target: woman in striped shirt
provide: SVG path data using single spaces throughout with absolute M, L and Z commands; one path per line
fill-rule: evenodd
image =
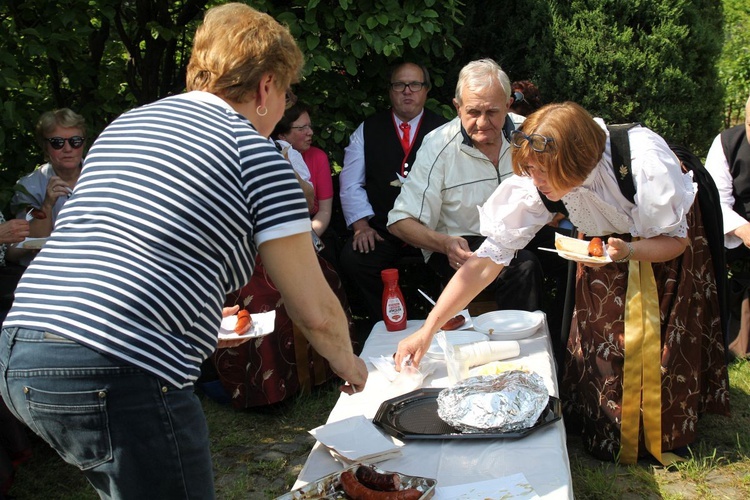
M 241 3 L 210 8 L 196 34 L 187 74 L 187 92 L 126 112 L 111 124 L 92 145 L 74 193 L 61 211 L 51 237 L 23 277 L 0 339 L 0 393 L 12 411 L 53 446 L 65 460 L 81 468 L 102 497 L 133 498 L 213 498 L 214 492 L 206 422 L 193 389 L 202 362 L 216 347 L 221 317 L 237 310 L 221 310 L 225 296 L 249 281 L 258 252 L 283 297 L 291 317 L 336 373 L 349 383 L 341 388 L 349 393 L 363 389 L 368 374 L 362 360 L 353 355 L 345 314 L 319 269 L 311 242 L 311 225 L 305 200 L 291 167 L 267 139 L 286 107 L 289 85 L 297 79 L 304 59 L 288 31 L 271 18 Z

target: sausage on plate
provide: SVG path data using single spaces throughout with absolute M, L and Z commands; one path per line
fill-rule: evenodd
M 47 218 L 47 215 L 45 211 L 41 209 L 37 208 L 32 208 L 30 211 L 30 215 L 35 219 L 42 220 Z
M 441 330 L 455 330 L 463 326 L 466 320 L 463 315 L 460 314 L 448 320 L 442 327 Z
M 423 493 L 413 488 L 397 491 L 378 491 L 367 487 L 361 483 L 351 471 L 343 471 L 340 476 L 340 483 L 346 494 L 353 500 L 419 500 Z
M 603 257 L 604 255 L 603 241 L 599 237 L 595 237 L 588 243 L 588 252 L 589 256 L 596 257 Z
M 376 471 L 371 467 L 361 465 L 356 469 L 355 476 L 362 484 L 372 489 L 383 491 L 398 491 L 401 487 L 401 480 L 399 474 L 395 473 L 380 473 Z
M 237 317 L 237 322 L 235 327 L 234 332 L 241 335 L 247 332 L 248 328 L 252 323 L 251 314 L 245 309 L 243 309 L 238 312 Z

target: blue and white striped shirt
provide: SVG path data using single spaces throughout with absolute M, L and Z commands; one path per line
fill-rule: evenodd
M 181 388 L 197 379 L 202 361 L 215 349 L 225 295 L 249 282 L 258 246 L 266 241 L 312 230 L 306 203 L 291 167 L 268 140 L 257 133 L 249 122 L 212 93 L 193 92 L 161 100 L 125 113 L 107 127 L 90 149 L 74 193 L 62 209 L 50 239 L 25 273 L 17 289 L 15 302 L 3 327 L 15 326 L 48 331 L 68 338 L 139 367 Z

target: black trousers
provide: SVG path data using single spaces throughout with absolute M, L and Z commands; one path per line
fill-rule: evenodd
M 364 301 L 367 314 L 373 323 L 382 320 L 382 303 L 383 285 L 380 272 L 384 269 L 397 267 L 398 261 L 404 257 L 417 257 L 422 260 L 421 251 L 388 234 L 378 231 L 384 241 L 376 242 L 374 250 L 367 253 L 362 253 L 353 249 L 352 244 L 352 238 L 348 239 L 343 248 L 339 257 L 339 264 L 344 275 L 346 287 L 353 288 Z
M 488 288 L 494 291 L 494 296 L 499 309 L 525 310 L 529 311 L 542 310 L 547 314 L 554 343 L 558 343 L 559 327 L 567 273 L 567 261 L 552 253 L 536 251 L 538 247 L 554 248 L 554 229 L 546 225 L 524 250 L 519 251 L 517 256 Z M 351 237 L 346 243 L 340 254 L 339 259 L 345 285 L 362 298 L 369 316 L 374 323 L 382 318 L 382 294 L 383 288 L 380 271 L 395 266 L 402 257 L 422 257 L 421 251 L 394 238 L 389 233 L 385 241 L 377 243 L 374 250 L 364 254 L 353 250 Z M 445 287 L 456 271 L 448 264 L 446 254 L 433 253 L 427 263 Z M 554 278 L 558 286 L 557 300 L 551 306 L 545 303 L 545 276 Z M 471 250 L 477 250 L 485 238 L 481 236 L 467 236 Z
M 488 290 L 494 291 L 494 297 L 499 310 L 523 310 L 530 311 L 541 310 L 546 313 L 557 364 L 561 366 L 564 341 L 561 337 L 565 298 L 568 276 L 568 261 L 551 252 L 541 251 L 537 248 L 555 248 L 554 243 L 555 232 L 569 236 L 570 230 L 544 226 L 523 250 L 519 251 L 509 266 L 505 267 L 496 280 L 488 286 Z M 436 253 L 429 258 L 428 265 L 439 275 L 444 287 L 456 271 L 448 263 L 446 255 Z M 464 236 L 472 251 L 476 251 L 484 240 L 484 236 Z M 546 289 L 551 286 L 555 288 L 554 295 Z
M 510 264 L 503 269 L 495 281 L 488 286 L 487 290 L 493 291 L 498 308 L 504 310 L 516 310 L 535 311 L 541 309 L 544 286 L 544 277 L 541 265 L 538 258 L 532 252 L 525 250 L 520 250 Z M 427 264 L 439 275 L 444 285 L 451 279 L 455 271 L 450 265 L 445 254 L 433 253 Z M 485 238 L 480 236 L 465 236 L 472 251 L 477 250 Z

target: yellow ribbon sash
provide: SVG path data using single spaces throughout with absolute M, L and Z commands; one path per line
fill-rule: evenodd
M 626 464 L 635 464 L 638 458 L 638 442 L 641 417 L 643 421 L 645 444 L 647 451 L 663 465 L 667 465 L 683 459 L 671 453 L 662 453 L 661 426 L 661 344 L 659 303 L 656 285 L 652 267 L 650 262 L 630 261 L 625 311 L 623 386 L 621 421 L 621 433 L 620 462 Z

